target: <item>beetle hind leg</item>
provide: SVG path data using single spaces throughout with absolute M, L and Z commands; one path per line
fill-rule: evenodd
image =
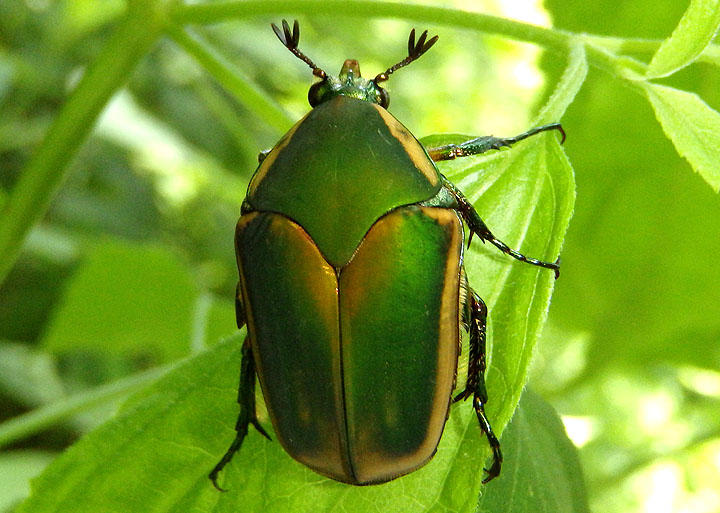
M 493 461 L 490 467 L 485 469 L 487 475 L 483 480 L 484 484 L 499 475 L 503 458 L 499 442 L 493 431 L 484 409 L 488 399 L 484 376 L 486 368 L 486 342 L 487 308 L 484 302 L 473 290 L 469 289 L 466 304 L 466 315 L 469 332 L 469 350 L 468 373 L 465 389 L 454 397 L 454 401 L 464 400 L 472 396 L 473 404 L 480 426 L 486 437 L 493 453 Z
M 256 415 L 255 392 L 256 371 L 251 346 L 247 337 L 242 348 L 241 372 L 238 396 L 238 402 L 240 406 L 240 411 L 235 428 L 236 436 L 229 448 L 220 460 L 208 475 L 215 488 L 221 491 L 226 491 L 218 485 L 217 480 L 219 473 L 231 460 L 234 455 L 240 448 L 251 424 L 264 436 L 269 439 L 271 438 L 259 422 Z

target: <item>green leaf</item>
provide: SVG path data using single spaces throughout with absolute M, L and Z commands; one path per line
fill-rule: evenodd
M 252 429 L 241 450 L 221 474 L 221 484 L 231 491 L 219 494 L 208 482 L 207 474 L 233 440 L 241 339 L 236 336 L 185 362 L 155 384 L 132 398 L 115 418 L 79 442 L 54 463 L 34 485 L 34 492 L 20 512 L 74 511 L 79 512 L 167 511 L 260 512 L 266 513 L 342 511 L 465 512 L 474 509 L 483 475 L 482 468 L 489 451 L 469 402 L 454 405 L 436 456 L 420 470 L 381 486 L 353 487 L 327 479 L 294 462 L 276 442 L 267 441 Z M 555 259 L 572 210 L 573 182 L 571 171 L 554 137 L 546 134 L 488 158 L 473 158 L 468 170 L 452 174 L 462 179 L 471 198 L 480 198 L 491 227 L 510 243 L 532 255 Z M 487 299 L 495 341 L 489 372 L 490 415 L 499 434 L 511 416 L 523 387 L 532 348 L 544 319 L 553 283 L 552 272 L 522 264 L 476 241 L 466 259 L 472 285 Z M 260 420 L 269 429 L 266 417 Z
M 53 361 L 49 354 L 32 349 L 24 344 L 13 343 L 0 341 L 0 391 L 5 395 L 24 405 L 34 406 L 60 399 L 64 396 L 64 388 Z
M 677 150 L 717 193 L 720 189 L 720 115 L 695 94 L 656 84 L 645 83 L 643 87 L 659 121 L 666 135 L 671 139 Z
M 234 302 L 229 300 L 225 301 L 214 298 L 208 312 L 205 334 L 205 340 L 208 345 L 213 345 L 219 340 L 232 334 L 237 330 L 235 308 Z
M 29 483 L 30 479 L 40 474 L 47 465 L 56 457 L 53 453 L 23 450 L 0 453 L 0 512 L 8 511 L 23 499 L 29 495 L 30 490 Z
M 98 350 L 124 355 L 152 356 L 157 361 L 167 361 L 188 354 L 192 316 L 197 289 L 187 268 L 169 251 L 161 247 L 136 245 L 108 239 L 91 250 L 73 277 L 58 308 L 54 312 L 44 343 L 48 350 L 60 352 L 81 348 Z
M 705 62 L 711 64 L 715 66 L 720 66 L 720 45 L 714 44 L 710 44 L 705 48 L 703 52 L 699 55 L 697 60 L 701 62 Z
M 423 496 L 405 487 L 390 492 L 392 484 L 374 487 L 352 487 L 324 479 L 291 460 L 276 443 L 266 441 L 254 432 L 249 436 L 241 452 L 231 465 L 235 479 L 226 481 L 231 488 L 227 494 L 220 494 L 210 486 L 205 474 L 214 461 L 207 452 L 232 437 L 231 424 L 221 419 L 233 412 L 232 404 L 222 400 L 231 398 L 233 377 L 227 362 L 239 357 L 239 337 L 233 337 L 211 352 L 196 358 L 129 402 L 117 418 L 87 437 L 59 459 L 33 486 L 35 494 L 19 511 L 61 511 L 72 503 L 72 497 L 79 501 L 72 511 L 126 511 L 143 504 L 142 511 L 188 510 L 225 512 L 243 504 L 243 511 L 333 511 L 333 505 L 345 504 L 349 511 L 370 511 L 382 504 L 390 510 L 422 500 Z M 554 411 L 536 395 L 526 391 L 503 439 L 505 458 L 504 472 L 486 490 L 480 499 L 478 511 L 507 512 L 585 512 L 587 508 L 581 472 L 575 451 Z M 405 507 L 401 511 L 432 511 L 418 505 Z M 217 385 L 223 388 L 218 397 L 209 394 Z M 470 511 L 449 508 L 444 511 Z M 216 429 L 219 424 L 225 424 L 225 429 Z M 198 379 L 196 387 L 189 379 Z
M 582 513 L 589 511 L 584 482 L 576 448 L 568 438 L 560 418 L 551 406 L 534 393 L 526 389 L 517 410 L 502 439 L 505 457 L 503 473 L 485 490 L 478 503 L 478 513 Z
M 691 0 L 690 4 L 677 26 L 669 38 L 665 40 L 654 55 L 649 65 L 646 76 L 652 78 L 667 76 L 692 63 L 711 42 L 720 25 L 720 0 Z
M 95 60 L 84 72 L 80 81 L 66 101 L 15 184 L 4 206 L 3 221 L 0 225 L 0 283 L 5 278 L 17 259 L 24 240 L 31 227 L 45 214 L 53 195 L 60 186 L 68 171 L 68 165 L 91 130 L 97 118 L 111 97 L 125 82 L 140 60 L 160 37 L 165 21 L 154 2 L 135 1 L 125 17 L 119 21 L 114 31 Z
M 574 202 L 574 179 L 570 165 L 561 147 L 557 144 L 558 135 L 553 132 L 532 137 L 516 145 L 510 150 L 500 151 L 485 157 L 459 159 L 440 164 L 441 171 L 465 193 L 496 237 L 525 255 L 547 261 L 554 261 L 559 255 L 562 239 L 572 214 Z M 492 343 L 487 376 L 490 399 L 488 410 L 495 429 L 501 431 L 512 415 L 523 389 L 534 345 L 545 319 L 554 281 L 552 272 L 515 261 L 488 244 L 484 245 L 475 242 L 466 254 L 465 264 L 470 284 L 489 306 L 489 339 L 501 342 Z M 458 134 L 445 137 L 437 136 L 422 140 L 428 146 L 460 142 L 471 137 Z

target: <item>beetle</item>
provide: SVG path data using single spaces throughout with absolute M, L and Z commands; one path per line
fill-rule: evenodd
M 357 60 L 345 60 L 338 77 L 331 77 L 298 49 L 300 25 L 282 20 L 282 28 L 271 26 L 285 47 L 310 67 L 319 80 L 309 88 L 308 97 L 312 110 L 282 137 L 273 149 L 259 154 L 259 165 L 250 182 L 236 230 L 235 245 L 240 278 L 236 294 L 237 327 L 248 326 L 243 346 L 238 400 L 240 407 L 235 440 L 208 476 L 217 489 L 218 474 L 240 448 L 250 425 L 270 439 L 256 416 L 255 385 L 257 375 L 276 436 L 288 455 L 320 474 L 353 485 L 380 484 L 416 470 L 430 460 L 436 451 L 452 402 L 471 398 L 480 426 L 493 452 L 483 483 L 499 475 L 503 455 L 484 409 L 488 399 L 485 384 L 487 306 L 469 285 L 463 268 L 464 224 L 469 232 L 468 248 L 474 234 L 517 260 L 559 273 L 559 261 L 547 262 L 524 256 L 495 237 L 463 194 L 439 172 L 434 162 L 473 155 L 504 147 L 543 131 L 557 130 L 566 137 L 559 123 L 541 126 L 512 138 L 480 137 L 461 144 L 426 149 L 387 110 L 390 96 L 379 84 L 424 54 L 439 38 L 410 32 L 407 57 L 370 80 L 361 77 Z M 469 333 L 468 377 L 464 388 L 453 399 L 462 327 Z

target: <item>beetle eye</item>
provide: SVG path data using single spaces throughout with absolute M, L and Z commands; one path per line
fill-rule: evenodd
M 385 89 L 379 86 L 377 88 L 379 92 L 380 100 L 379 105 L 380 103 L 380 106 L 386 109 L 389 107 L 389 102 L 390 100 L 389 95 Z
M 321 101 L 322 93 L 322 88 L 325 84 L 325 80 L 313 84 L 309 90 L 308 95 L 308 99 L 309 103 L 313 108 L 318 105 Z

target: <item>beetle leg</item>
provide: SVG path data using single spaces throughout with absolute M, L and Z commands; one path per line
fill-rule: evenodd
M 250 413 L 250 421 L 261 434 L 270 440 L 271 439 L 257 419 L 255 405 L 255 367 L 250 342 L 247 336 L 242 347 L 241 374 L 240 384 L 238 394 L 238 402 L 242 407 L 245 406 Z M 238 329 L 242 329 L 246 322 L 245 311 L 241 296 L 239 281 L 236 288 L 236 300 L 235 304 Z
M 264 436 L 270 440 L 270 437 L 259 422 L 256 415 L 255 390 L 256 371 L 251 346 L 248 338 L 246 337 L 242 350 L 240 382 L 238 394 L 238 402 L 240 406 L 240 411 L 235 428 L 236 436 L 226 453 L 210 472 L 209 477 L 216 489 L 224 491 L 217 483 L 218 474 L 230 461 L 235 453 L 239 450 L 251 424 Z M 242 303 L 236 302 L 236 305 Z
M 429 156 L 433 161 L 450 160 L 461 157 L 476 155 L 492 150 L 497 150 L 503 147 L 509 147 L 514 144 L 533 135 L 546 131 L 553 130 L 558 130 L 561 135 L 561 145 L 565 140 L 565 133 L 560 123 L 552 123 L 545 125 L 539 126 L 513 137 L 503 138 L 499 138 L 492 136 L 483 136 L 458 144 L 453 144 L 427 149 Z
M 481 428 L 485 434 L 493 453 L 493 462 L 489 469 L 485 469 L 487 475 L 483 480 L 484 484 L 499 475 L 503 458 L 499 442 L 493 431 L 485 412 L 484 407 L 488 400 L 484 377 L 486 368 L 486 340 L 487 308 L 484 302 L 471 288 L 468 295 L 468 304 L 470 313 L 469 334 L 469 356 L 467 381 L 464 390 L 455 397 L 454 401 L 464 400 L 472 395 L 474 408 Z
M 245 311 L 244 306 L 242 300 L 240 286 L 240 282 L 237 283 L 236 290 L 235 303 L 236 321 L 238 329 L 242 329 L 246 322 Z
M 473 234 L 478 235 L 483 242 L 488 241 L 505 253 L 520 261 L 533 265 L 554 270 L 556 280 L 560 273 L 560 261 L 559 257 L 555 262 L 547 262 L 528 257 L 510 248 L 503 242 L 494 236 L 479 215 L 471 203 L 454 184 L 442 176 L 445 186 L 455 198 L 457 204 L 454 208 L 462 217 L 465 222 L 468 226 L 470 233 L 468 240 L 467 247 L 469 247 L 472 240 Z

